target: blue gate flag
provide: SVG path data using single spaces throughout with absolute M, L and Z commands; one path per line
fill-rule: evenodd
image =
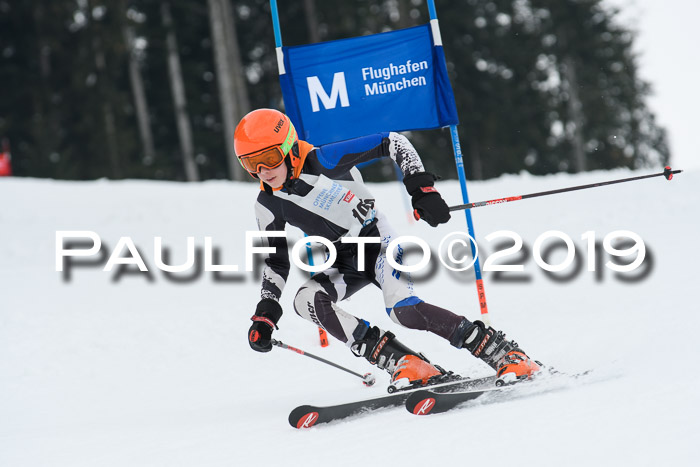
M 280 65 L 280 78 L 286 112 L 295 126 L 300 138 L 317 146 L 324 144 L 387 131 L 402 131 L 439 128 L 459 124 L 454 98 L 447 74 L 443 50 L 440 41 L 436 45 L 430 23 L 420 26 L 372 35 L 300 46 L 282 47 L 282 61 Z

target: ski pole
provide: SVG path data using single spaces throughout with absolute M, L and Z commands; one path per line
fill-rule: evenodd
M 671 167 L 667 166 L 663 172 L 647 175 L 628 178 L 577 186 L 559 189 L 516 196 L 496 199 L 452 206 L 448 207 L 450 211 L 462 210 L 496 204 L 500 204 L 525 199 L 573 191 L 604 186 L 614 184 L 639 180 L 660 176 L 664 176 L 667 180 L 671 180 L 674 174 L 682 173 L 682 170 L 671 170 Z M 419 220 L 419 214 L 415 211 L 414 216 Z
M 367 386 L 372 386 L 376 381 L 375 377 L 370 373 L 363 375 L 355 372 L 342 366 L 330 361 L 286 344 L 273 338 L 271 341 L 272 345 L 278 347 L 290 350 L 298 354 L 312 358 L 316 360 L 344 371 L 360 378 L 363 380 L 363 384 Z

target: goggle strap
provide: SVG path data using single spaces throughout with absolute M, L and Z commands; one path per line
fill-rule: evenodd
M 290 120 L 290 123 L 288 133 L 285 139 L 280 147 L 284 155 L 287 156 L 297 138 L 296 131 L 293 125 Z

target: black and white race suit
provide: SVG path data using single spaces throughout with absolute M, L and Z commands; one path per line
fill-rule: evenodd
M 409 328 L 429 331 L 452 341 L 457 327 L 466 319 L 447 310 L 426 303 L 415 295 L 410 273 L 395 270 L 386 259 L 387 246 L 396 236 L 362 179 L 356 165 L 376 158 L 391 157 L 405 175 L 425 171 L 416 150 L 404 136 L 391 132 L 313 148 L 302 157 L 303 167 L 299 176 L 287 181 L 281 190 L 272 190 L 268 187 L 260 192 L 255 207 L 259 231 L 282 231 L 287 223 L 297 227 L 310 236 L 321 236 L 333 242 L 337 251 L 337 258 L 330 268 L 314 275 L 300 287 L 294 300 L 294 307 L 297 314 L 323 328 L 336 338 L 349 345 L 363 337 L 370 323 L 353 315 L 338 306 L 337 302 L 349 297 L 368 284 L 374 284 L 382 290 L 385 310 L 394 322 Z M 266 237 L 264 246 L 274 247 L 276 252 L 266 255 L 261 292 L 262 298 L 279 299 L 288 276 L 290 265 L 286 237 Z M 379 237 L 381 243 L 366 243 L 364 257 L 364 271 L 359 271 L 357 243 L 341 243 L 342 237 Z M 400 245 L 394 250 L 394 261 L 400 265 L 403 251 Z

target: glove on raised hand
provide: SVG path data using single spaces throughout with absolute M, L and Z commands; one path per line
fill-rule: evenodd
M 273 329 L 278 329 L 276 325 L 283 313 L 282 309 L 278 302 L 270 298 L 264 298 L 257 304 L 255 315 L 251 318 L 254 322 L 251 326 L 248 332 L 248 339 L 250 347 L 254 350 L 260 352 L 269 352 L 272 348 L 271 337 Z
M 412 205 L 414 209 L 414 216 L 417 220 L 421 218 L 433 227 L 450 220 L 450 213 L 447 205 L 439 193 L 434 187 L 434 182 L 436 178 L 433 174 L 426 172 L 420 172 L 405 176 L 403 182 L 408 192 L 412 198 Z

